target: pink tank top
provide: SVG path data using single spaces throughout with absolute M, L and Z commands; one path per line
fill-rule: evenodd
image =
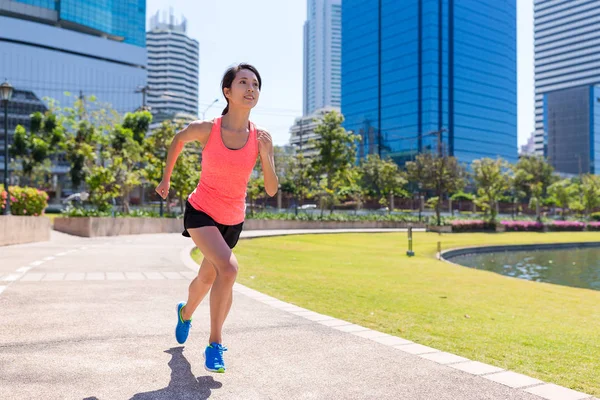
M 223 142 L 221 132 L 221 124 L 222 116 L 214 120 L 209 138 L 202 152 L 202 170 L 199 183 L 194 191 L 189 195 L 188 200 L 194 208 L 207 214 L 218 223 L 225 225 L 236 225 L 244 221 L 245 217 L 247 185 L 258 156 L 258 144 L 256 136 L 256 127 L 250 121 L 250 132 L 246 143 L 242 148 L 235 150 L 227 148 Z

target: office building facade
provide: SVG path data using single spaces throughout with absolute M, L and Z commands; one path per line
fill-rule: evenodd
M 600 83 L 600 31 L 597 26 L 600 19 L 600 2 L 591 0 L 585 1 L 548 1 L 536 0 L 534 4 L 535 46 L 535 142 L 536 154 L 546 156 L 558 172 L 571 173 L 579 173 L 580 165 L 583 172 L 598 171 L 596 165 L 597 131 L 593 120 L 598 104 L 597 87 Z M 572 130 L 576 127 L 587 130 L 576 133 Z M 558 104 L 563 104 L 561 110 Z
M 342 112 L 345 117 L 345 128 L 363 137 L 358 152 L 361 157 L 373 153 L 392 157 L 400 166 L 420 152 L 441 150 L 445 153 L 456 157 L 466 164 L 483 157 L 501 157 L 511 162 L 517 160 L 516 81 L 516 0 L 503 1 L 489 0 L 460 2 L 455 0 L 375 1 L 344 0 L 342 10 Z
M 341 107 L 341 37 L 342 9 L 341 0 L 307 0 L 307 19 L 304 26 L 304 66 L 303 115 L 307 116 L 322 108 L 329 107 Z
M 150 19 L 150 29 L 147 33 L 148 65 L 148 105 L 157 122 L 166 119 L 172 119 L 176 114 L 181 113 L 198 116 L 199 67 L 199 42 L 186 36 L 187 22 L 184 17 L 181 21 L 176 21 L 172 13 L 161 16 L 159 12 Z

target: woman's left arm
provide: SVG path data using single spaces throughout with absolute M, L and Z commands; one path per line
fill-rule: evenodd
M 274 152 L 271 135 L 265 129 L 258 129 L 257 133 L 257 137 L 264 179 L 265 190 L 270 197 L 273 197 L 277 193 L 279 182 L 275 171 Z

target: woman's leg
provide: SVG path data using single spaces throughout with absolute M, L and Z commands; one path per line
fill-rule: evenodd
M 216 271 L 214 266 L 205 258 L 204 258 L 201 264 L 197 277 L 190 283 L 188 293 L 188 300 L 182 310 L 182 316 L 183 320 L 190 320 L 194 312 L 209 291 L 216 277 Z
M 187 229 L 194 242 L 207 260 L 213 265 L 216 272 L 216 277 L 212 286 L 210 297 L 211 331 L 209 343 L 222 343 L 222 327 L 232 302 L 232 288 L 237 276 L 238 265 L 235 257 L 219 231 L 215 226 L 206 226 L 206 227 Z

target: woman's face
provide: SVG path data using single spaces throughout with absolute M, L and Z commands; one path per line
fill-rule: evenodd
M 257 77 L 251 70 L 243 69 L 238 71 L 236 76 L 232 83 L 231 88 L 225 88 L 224 91 L 225 95 L 229 101 L 230 107 L 232 106 L 249 109 L 253 108 L 257 104 L 260 93 L 259 84 Z

